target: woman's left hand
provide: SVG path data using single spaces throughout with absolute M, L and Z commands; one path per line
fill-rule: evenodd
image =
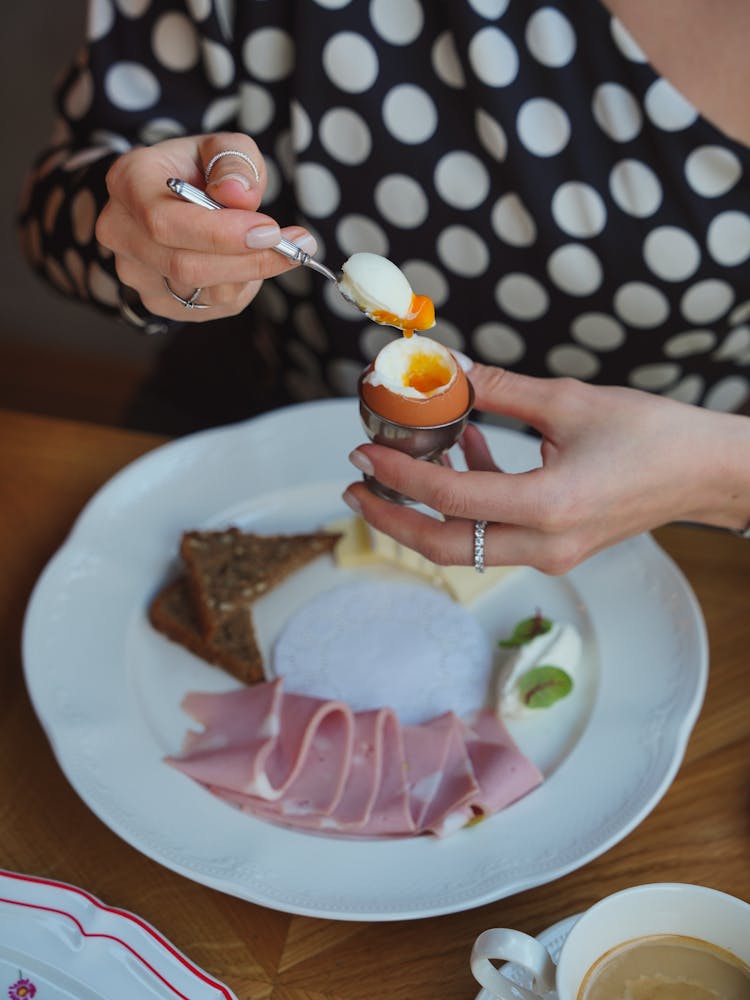
M 596 552 L 626 538 L 678 519 L 743 529 L 750 518 L 750 419 L 702 409 L 634 389 L 593 386 L 569 378 L 545 379 L 527 377 L 498 368 L 475 364 L 468 374 L 476 392 L 476 409 L 511 416 L 536 429 L 541 434 L 541 467 L 517 474 L 502 472 L 502 455 L 492 455 L 478 427 L 469 424 L 461 441 L 468 469 L 464 471 L 413 459 L 393 449 L 373 444 L 360 445 L 349 457 L 357 468 L 443 515 L 443 519 L 378 498 L 362 482 L 350 485 L 343 498 L 372 525 L 440 565 L 473 564 L 474 521 L 487 520 L 484 562 L 488 565 L 528 565 L 550 574 L 562 574 Z

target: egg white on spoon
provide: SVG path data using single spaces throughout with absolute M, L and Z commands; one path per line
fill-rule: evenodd
M 434 306 L 425 296 L 415 295 L 405 275 L 392 261 L 380 255 L 368 252 L 358 252 L 349 257 L 342 267 L 342 272 L 338 282 L 341 293 L 375 322 L 396 327 L 403 330 L 425 330 L 435 325 Z

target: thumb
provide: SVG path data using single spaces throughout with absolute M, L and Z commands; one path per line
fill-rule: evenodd
M 207 137 L 201 145 L 200 151 L 203 168 L 206 173 L 206 190 L 209 195 L 226 207 L 255 211 L 259 206 L 266 183 L 265 164 L 256 144 L 247 135 L 240 133 L 218 133 Z
M 548 424 L 551 397 L 551 384 L 553 380 L 522 375 L 500 367 L 474 363 L 467 374 L 475 393 L 475 407 L 480 410 L 515 418 L 543 432 Z

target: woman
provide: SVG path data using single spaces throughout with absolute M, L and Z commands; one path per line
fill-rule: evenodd
M 355 452 L 354 462 L 448 515 L 445 524 L 383 503 L 354 485 L 346 496 L 374 524 L 441 562 L 471 562 L 472 533 L 483 539 L 486 562 L 524 562 L 558 573 L 606 544 L 677 517 L 743 530 L 750 519 L 750 432 L 746 418 L 719 412 L 740 409 L 750 392 L 745 366 L 750 357 L 750 118 L 745 98 L 750 82 L 744 51 L 750 16 L 744 0 L 725 0 L 720 11 L 685 0 L 490 1 L 426 4 L 417 0 L 324 0 L 277 3 L 194 0 L 108 0 L 92 5 L 88 47 L 59 89 L 63 128 L 37 169 L 22 220 L 32 260 L 54 280 L 151 330 L 185 323 L 163 360 L 159 387 L 170 389 L 171 411 L 186 416 L 182 429 L 240 417 L 286 400 L 353 392 L 357 374 L 390 335 L 345 305 L 332 287 L 270 249 L 283 234 L 335 266 L 357 249 L 389 255 L 438 307 L 437 338 L 473 357 L 478 409 L 518 419 L 543 433 L 544 469 L 512 478 L 496 471 L 476 428 L 465 437 L 470 473 L 419 465 L 371 445 Z M 212 212 L 177 201 L 164 183 L 172 175 L 202 186 L 229 211 Z M 484 537 L 472 522 L 491 521 Z

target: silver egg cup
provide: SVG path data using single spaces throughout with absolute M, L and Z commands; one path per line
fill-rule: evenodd
M 411 426 L 388 420 L 370 408 L 362 399 L 362 385 L 367 369 L 358 379 L 359 412 L 366 433 L 373 443 L 396 449 L 416 459 L 440 463 L 443 455 L 457 442 L 468 422 L 474 402 L 474 390 L 469 382 L 469 400 L 465 411 L 452 421 L 434 426 Z M 381 483 L 373 476 L 363 475 L 364 480 L 371 491 L 382 498 L 401 504 L 415 504 L 415 500 Z

